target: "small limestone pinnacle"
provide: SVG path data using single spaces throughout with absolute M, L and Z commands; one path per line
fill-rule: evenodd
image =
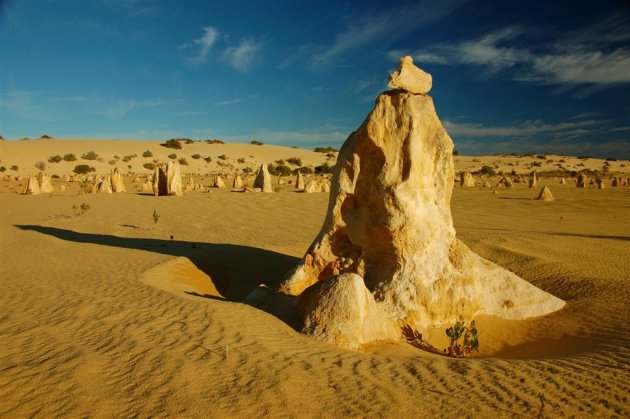
M 388 86 L 393 89 L 403 90 L 415 94 L 426 94 L 432 89 L 432 76 L 428 73 L 425 72 L 413 64 L 413 58 L 410 56 L 403 56 L 400 60 L 398 69 L 390 74 L 389 79 Z

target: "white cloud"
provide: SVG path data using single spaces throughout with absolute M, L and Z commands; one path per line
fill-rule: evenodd
M 457 123 L 445 120 L 444 125 L 450 135 L 454 136 L 471 137 L 529 137 L 544 134 L 575 132 L 575 130 L 581 129 L 581 135 L 592 133 L 592 130 L 588 130 L 583 128 L 596 126 L 603 123 L 602 121 L 590 120 L 563 122 L 554 124 L 550 123 L 544 123 L 540 121 L 529 121 L 513 126 L 486 126 L 482 124 L 461 123 Z
M 192 64 L 199 64 L 203 63 L 207 60 L 208 54 L 213 44 L 215 43 L 219 36 L 219 31 L 212 26 L 208 26 L 203 28 L 203 34 L 200 38 L 193 40 L 193 45 L 197 45 L 199 48 L 197 55 L 189 60 Z M 178 48 L 183 49 L 187 48 L 191 46 L 191 44 L 183 44 Z
M 529 35 L 531 31 L 525 31 L 523 27 L 511 26 L 487 34 L 477 39 L 447 44 L 438 44 L 415 51 L 413 55 L 418 63 L 427 62 L 444 65 L 470 65 L 482 67 L 487 75 L 493 75 L 501 71 L 512 69 L 511 76 L 514 80 L 527 83 L 558 85 L 572 89 L 582 85 L 592 85 L 588 89 L 581 88 L 575 93 L 576 97 L 584 97 L 608 86 L 630 82 L 630 48 L 622 43 L 630 39 L 630 26 L 622 19 L 614 17 L 597 23 L 579 32 L 573 32 L 562 35 L 548 45 L 536 44 L 536 53 L 516 42 Z M 400 52 L 391 50 L 390 56 Z
M 390 11 L 359 17 L 353 16 L 347 19 L 345 27 L 337 34 L 334 40 L 330 45 L 321 47 L 311 57 L 310 61 L 312 69 L 321 70 L 327 68 L 340 59 L 346 53 L 369 45 L 373 48 L 379 44 L 391 42 L 405 35 L 414 29 L 427 23 L 443 17 L 451 12 L 463 2 L 456 0 L 446 0 L 437 3 L 424 1 L 405 8 L 395 8 Z
M 249 71 L 253 64 L 262 45 L 250 39 L 244 39 L 236 46 L 227 48 L 224 52 L 223 55 L 224 60 L 233 68 L 241 73 L 245 73 Z
M 145 100 L 141 101 L 131 100 L 127 100 L 100 105 L 95 113 L 114 119 L 122 118 L 128 113 L 136 109 L 145 108 L 157 107 L 166 105 L 168 102 L 164 100 Z

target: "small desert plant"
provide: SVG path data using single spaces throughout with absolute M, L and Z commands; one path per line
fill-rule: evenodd
M 486 175 L 493 176 L 497 173 L 495 173 L 495 169 L 493 167 L 485 165 L 479 171 L 480 174 L 484 174 Z
M 327 147 L 317 147 L 313 150 L 316 152 L 323 153 L 335 152 L 338 150 L 330 146 Z
M 97 170 L 93 167 L 89 167 L 91 166 L 83 164 L 81 165 L 77 165 L 73 170 L 74 173 L 79 174 L 88 174 L 88 173 L 96 171 Z
M 137 154 L 132 154 L 134 155 L 127 155 L 123 157 L 123 162 L 128 162 L 132 160 L 133 158 L 137 157 Z
M 194 140 L 190 139 L 184 139 L 185 144 L 193 144 L 194 142 Z
M 201 155 L 199 154 L 194 154 L 190 156 L 192 157 L 192 158 L 196 160 L 201 158 Z
M 158 212 L 154 209 L 152 216 L 155 225 L 156 224 L 159 222 L 160 216 Z
M 42 161 L 35 163 L 35 167 L 39 170 L 44 171 L 46 168 L 46 164 Z
M 212 158 L 210 157 L 204 157 L 204 159 L 206 163 L 210 163 L 212 160 Z
M 173 159 L 177 159 L 177 155 L 174 153 L 172 153 L 168 155 L 168 158 Z
M 99 162 L 104 162 L 104 158 L 100 157 L 97 157 L 96 161 L 97 160 Z
M 255 145 L 261 146 L 265 144 L 264 143 L 258 140 L 252 140 L 250 143 L 250 144 Z
M 300 158 L 296 157 L 292 157 L 287 159 L 287 162 L 292 165 L 300 167 L 301 165 L 302 167 L 302 161 Z
M 143 152 L 142 157 L 148 158 L 153 156 L 153 153 L 151 151 L 147 150 Z
M 185 165 L 185 166 L 189 165 L 188 160 L 187 162 L 186 158 L 180 158 L 179 160 L 179 164 L 181 165 Z
M 457 358 L 468 357 L 474 351 L 478 351 L 479 346 L 478 335 L 475 322 L 473 319 L 467 327 L 465 322 L 456 321 L 455 325 L 446 329 L 446 334 L 450 341 L 448 348 L 444 350 L 446 355 Z M 459 341 L 463 336 L 463 342 Z
M 1 168 L 0 166 L 0 172 L 5 172 L 7 170 L 6 167 L 2 166 Z
M 90 205 L 86 203 L 83 203 L 78 206 L 74 204 L 72 208 L 75 216 L 79 216 L 81 215 L 90 209 Z
M 19 166 L 17 165 L 13 165 L 9 168 L 13 171 L 19 171 Z
M 58 163 L 62 161 L 64 159 L 59 155 L 54 155 L 56 156 L 51 156 L 48 160 L 49 163 Z
M 247 174 L 249 174 L 253 172 L 253 169 L 250 167 L 246 167 L 242 169 L 243 172 Z
M 113 160 L 108 161 L 108 164 L 113 165 L 115 165 L 117 161 L 115 159 L 111 159 Z
M 171 140 L 167 140 L 165 143 L 161 144 L 160 145 L 167 148 L 176 149 L 182 149 L 182 146 L 179 140 L 177 139 L 169 139 Z
M 210 144 L 225 144 L 224 141 L 217 139 L 209 139 L 205 141 L 207 142 L 205 143 Z
M 326 156 L 328 159 L 336 159 L 336 157 L 335 153 L 330 152 L 332 153 L 327 153 Z
M 275 163 L 279 165 L 284 165 L 287 163 L 282 159 L 278 159 L 280 160 L 276 160 Z
M 63 160 L 69 162 L 76 161 L 77 159 L 75 155 L 70 153 L 71 154 L 68 154 L 64 155 Z
M 156 166 L 154 163 L 150 163 L 150 162 L 148 163 L 144 163 L 143 166 L 146 169 L 151 170 L 155 170 Z
M 287 166 L 283 165 L 276 166 L 270 165 L 269 165 L 268 169 L 270 174 L 277 176 L 288 176 L 292 174 L 292 169 Z
M 96 152 L 91 151 L 87 153 L 86 153 L 81 156 L 82 159 L 87 160 L 96 160 L 98 156 Z
M 454 149 L 452 153 L 453 156 L 457 156 L 459 155 L 459 151 L 456 149 Z
M 246 158 L 239 158 L 237 161 L 238 163 L 243 164 L 246 162 L 245 159 Z
M 41 136 L 40 139 L 52 139 L 52 137 L 46 134 L 45 134 Z
M 323 164 L 315 167 L 314 172 L 317 174 L 327 174 L 332 173 L 333 166 L 331 166 L 326 163 Z
M 227 156 L 224 154 L 221 155 L 217 157 L 222 160 L 227 160 Z
M 303 166 L 298 169 L 302 174 L 309 175 L 313 173 L 313 169 L 311 167 Z

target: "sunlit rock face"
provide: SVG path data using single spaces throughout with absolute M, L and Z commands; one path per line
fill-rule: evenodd
M 370 318 L 384 318 L 401 328 L 406 325 L 419 330 L 461 318 L 468 319 L 478 314 L 489 314 L 508 319 L 520 319 L 547 314 L 561 308 L 564 302 L 532 285 L 514 274 L 480 257 L 457 239 L 450 211 L 450 202 L 454 178 L 453 143 L 437 116 L 431 97 L 398 89 L 382 93 L 376 100 L 375 107 L 357 130 L 351 134 L 341 148 L 333 176 L 328 210 L 323 227 L 304 257 L 302 263 L 288 274 L 278 291 L 292 295 L 299 295 L 315 284 L 343 274 L 355 274 L 362 278 L 364 286 L 374 298 L 377 308 L 384 316 L 375 315 Z M 369 338 L 363 337 L 359 341 L 378 340 L 378 333 L 371 333 Z M 318 297 L 324 301 L 330 301 L 321 291 Z M 310 302 L 310 312 L 316 310 L 317 304 Z M 303 313 L 305 319 L 312 319 L 308 310 Z M 383 332 L 381 338 L 389 339 L 389 332 Z

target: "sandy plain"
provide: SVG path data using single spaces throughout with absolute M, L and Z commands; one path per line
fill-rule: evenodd
M 556 177 L 542 178 L 539 183 L 551 187 L 556 202 L 532 201 L 533 192 L 521 183 L 510 189 L 455 187 L 451 207 L 458 236 L 479 254 L 568 302 L 566 308 L 549 316 L 518 322 L 479 317 L 481 352 L 470 359 L 450 359 L 401 344 L 378 344 L 359 351 L 346 351 L 311 339 L 296 331 L 297 319 L 279 318 L 240 302 L 259 282 L 274 285 L 298 261 L 319 230 L 326 211 L 328 194 L 297 194 L 289 184 L 275 194 L 237 193 L 212 188 L 211 192 L 188 192 L 182 197 L 156 197 L 138 192 L 141 185 L 126 175 L 127 194 L 80 195 L 78 183 L 53 179 L 53 185 L 67 184 L 67 191 L 35 196 L 18 195 L 26 179 L 0 182 L 0 307 L 0 417 L 110 417 L 135 416 L 219 417 L 265 415 L 277 417 L 382 416 L 510 417 L 525 416 L 629 417 L 630 413 L 630 330 L 629 319 L 630 187 L 577 189 L 572 181 L 560 186 Z M 44 140 L 0 143 L 0 165 L 21 167 L 1 175 L 24 176 L 35 173 L 34 163 L 56 154 L 96 152 L 105 160 L 90 162 L 101 174 L 116 166 L 107 164 L 116 155 L 141 154 L 147 148 L 164 161 L 169 153 L 211 155 L 214 161 L 207 167 L 202 159 L 187 158 L 191 164 L 184 170 L 208 187 L 211 183 L 209 172 L 234 170 L 225 166 L 214 166 L 217 155 L 226 154 L 234 168 L 242 156 L 251 165 L 297 156 L 311 166 L 326 162 L 325 154 L 284 147 L 197 143 L 184 146 L 184 151 L 164 149 L 154 142 Z M 551 167 L 563 158 L 566 170 L 602 169 L 604 160 L 567 157 L 455 156 L 457 170 L 476 169 L 487 163 L 526 174 L 535 160 Z M 80 161 L 49 164 L 48 174 L 66 175 Z M 148 174 L 140 156 L 117 167 Z M 443 329 L 425 335 L 437 347 L 445 347 Z M 186 258 L 209 276 L 225 299 L 216 298 L 207 278 L 181 258 Z M 624 172 L 627 161 L 610 161 L 610 171 Z M 86 203 L 91 208 L 77 217 L 71 207 Z M 162 216 L 157 224 L 151 219 L 154 209 Z

